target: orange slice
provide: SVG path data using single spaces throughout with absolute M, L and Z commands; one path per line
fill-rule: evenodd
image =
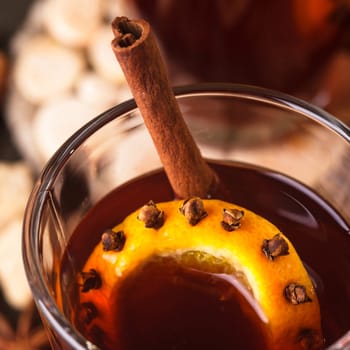
M 265 337 L 270 349 L 320 349 L 324 346 L 320 323 L 320 311 L 317 296 L 311 280 L 291 242 L 272 223 L 248 210 L 230 203 L 214 199 L 202 200 L 195 198 L 188 201 L 174 201 L 155 204 L 151 202 L 141 209 L 132 213 L 120 224 L 110 231 L 103 234 L 101 242 L 92 253 L 79 277 L 80 289 L 80 302 L 85 305 L 94 305 L 93 310 L 87 310 L 90 316 L 88 328 L 95 327 L 104 329 L 106 339 L 116 326 L 108 311 L 114 303 L 115 294 L 126 276 L 154 256 L 170 256 L 185 264 L 191 264 L 196 261 L 197 268 L 210 269 L 210 264 L 217 264 L 226 273 L 234 274 L 257 303 L 260 315 L 265 325 Z M 100 315 L 94 319 L 93 313 Z

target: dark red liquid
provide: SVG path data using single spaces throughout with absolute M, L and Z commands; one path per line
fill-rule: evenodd
M 219 274 L 208 273 L 184 267 L 170 258 L 158 257 L 151 260 L 138 271 L 133 272 L 124 282 L 117 301 L 121 308 L 116 319 L 121 328 L 118 341 L 121 349 L 142 349 L 146 343 L 146 348 L 153 349 L 224 349 L 267 349 L 265 345 L 262 330 L 263 325 L 257 317 L 254 310 L 237 288 Z
M 157 262 L 151 260 L 143 269 L 128 277 L 119 296 L 123 306 L 116 317 L 120 344 L 117 350 L 132 349 L 264 349 L 261 333 L 262 325 L 251 306 L 233 285 L 216 275 L 184 268 L 170 261 Z M 315 283 L 321 306 L 322 325 L 327 345 L 331 344 L 350 329 L 350 238 L 348 226 L 331 206 L 306 187 L 291 179 L 263 169 L 238 165 L 212 164 L 229 191 L 228 199 L 261 215 L 273 222 L 293 243 Z M 131 212 L 151 199 L 156 202 L 173 199 L 173 194 L 164 173 L 156 172 L 144 176 L 118 188 L 93 208 L 79 226 L 71 240 L 62 266 L 63 276 L 62 280 L 63 290 L 69 291 L 65 311 L 69 314 L 69 307 L 76 308 L 78 286 L 64 283 L 72 273 L 69 267 L 72 262 L 76 271 L 81 270 L 84 262 L 99 239 L 102 231 L 115 225 Z M 99 345 L 103 344 L 103 334 L 98 332 L 94 335 L 84 334 Z M 228 295 L 224 309 L 219 301 L 222 295 Z M 84 331 L 83 324 L 76 324 L 77 328 Z M 81 244 L 81 236 L 84 236 L 84 250 Z

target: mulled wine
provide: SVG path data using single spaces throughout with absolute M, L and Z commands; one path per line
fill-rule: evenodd
M 101 232 L 119 223 L 131 212 L 151 199 L 156 202 L 173 200 L 174 196 L 164 171 L 154 171 L 117 188 L 91 209 L 71 237 L 61 264 L 60 289 L 65 292 L 62 296 L 64 312 L 79 331 L 88 339 L 103 349 L 204 349 L 268 349 L 263 336 L 267 326 L 252 301 L 241 288 L 242 284 L 224 263 L 192 264 L 181 263 L 169 257 L 154 256 L 124 279 L 115 305 L 110 305 L 110 312 L 114 314 L 115 324 L 105 326 L 115 331 L 115 344 L 105 343 L 104 330 L 99 327 L 88 327 L 94 318 L 103 317 L 95 304 L 81 304 L 79 300 L 79 283 L 74 283 L 94 247 L 101 238 Z M 350 307 L 350 230 L 346 223 L 330 205 L 306 186 L 284 175 L 265 169 L 239 163 L 210 162 L 227 191 L 224 199 L 236 203 L 253 211 L 274 223 L 291 241 L 296 248 L 313 282 L 320 302 L 323 334 L 327 345 L 331 344 L 350 329 L 349 311 Z M 310 344 L 308 349 L 314 349 Z

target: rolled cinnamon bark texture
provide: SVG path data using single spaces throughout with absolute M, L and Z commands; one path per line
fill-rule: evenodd
M 186 125 L 178 105 L 169 81 L 168 74 L 155 38 L 148 23 L 143 20 L 130 20 L 125 17 L 117 17 L 112 23 L 112 27 L 115 38 L 112 42 L 112 48 L 124 73 L 137 105 L 152 138 L 171 185 L 176 196 L 180 198 L 188 198 L 194 196 L 209 197 L 218 189 L 218 180 L 216 175 L 203 158 Z

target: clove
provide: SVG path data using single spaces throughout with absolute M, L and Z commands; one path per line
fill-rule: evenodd
M 262 250 L 265 255 L 268 259 L 273 260 L 280 256 L 288 255 L 289 253 L 289 248 L 288 244 L 284 238 L 278 233 L 270 239 L 264 239 L 263 241 Z
M 145 205 L 141 208 L 138 215 L 138 219 L 144 222 L 146 228 L 153 228 L 157 229 L 161 227 L 164 223 L 164 212 L 159 210 L 154 202 L 151 200 Z
M 207 212 L 205 211 L 203 201 L 198 197 L 194 197 L 184 201 L 182 206 L 181 206 L 179 210 L 186 218 L 189 223 L 193 226 L 195 225 L 205 217 L 207 216 Z
M 110 250 L 116 251 L 120 251 L 122 250 L 124 246 L 126 241 L 126 237 L 123 231 L 120 231 L 116 232 L 112 230 L 107 230 L 102 234 L 101 239 L 104 251 L 112 251 Z
M 101 278 L 95 269 L 90 269 L 90 270 L 86 272 L 82 271 L 80 274 L 83 282 L 82 283 L 82 287 L 81 292 L 85 293 L 92 289 L 98 289 L 102 286 L 102 282 Z
M 312 300 L 307 294 L 305 286 L 295 283 L 290 283 L 285 289 L 284 293 L 287 300 L 293 304 L 296 305 L 308 302 L 311 302 Z
M 244 211 L 242 210 L 237 209 L 233 208 L 234 209 L 223 209 L 223 219 L 221 223 L 222 227 L 227 231 L 232 231 L 238 229 L 241 225 L 241 219 L 242 219 L 244 215 Z

